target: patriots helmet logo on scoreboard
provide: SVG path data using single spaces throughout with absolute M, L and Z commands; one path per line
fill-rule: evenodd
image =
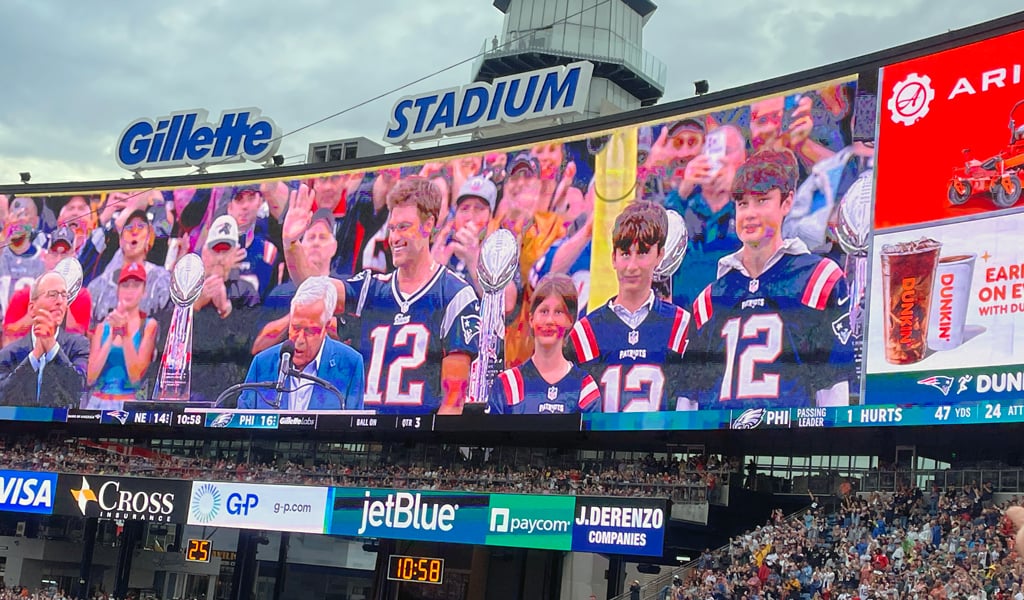
M 947 396 L 951 388 L 954 381 L 953 377 L 947 376 L 938 375 L 932 376 L 917 381 L 918 384 L 933 387 L 942 392 L 943 396 Z

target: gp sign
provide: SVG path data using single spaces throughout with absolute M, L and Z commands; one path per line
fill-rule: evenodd
M 493 83 L 479 82 L 420 95 L 403 97 L 394 105 L 384 139 L 393 144 L 531 119 L 573 112 L 582 112 L 587 100 L 593 69 L 593 63 L 582 61 L 563 66 L 553 67 L 495 79 Z
M 208 111 L 197 109 L 177 112 L 155 119 L 143 118 L 133 121 L 120 135 L 115 154 L 118 165 L 128 170 L 152 169 L 240 162 L 246 161 L 261 162 L 276 153 L 280 143 L 280 132 L 273 121 L 261 115 L 256 107 L 224 111 L 216 124 L 208 122 Z
M 324 533 L 324 513 L 327 502 L 328 488 L 309 486 L 287 486 L 196 481 L 192 483 L 187 522 L 192 525 L 204 525 L 251 529 L 279 530 L 312 533 Z

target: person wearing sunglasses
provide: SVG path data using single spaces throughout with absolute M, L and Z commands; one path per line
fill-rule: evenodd
M 30 286 L 29 314 L 33 316 L 31 330 L 28 335 L 0 349 L 0 404 L 24 406 L 77 407 L 84 389 L 90 349 L 88 340 L 84 336 L 68 332 L 62 326 L 68 307 L 68 292 L 64 278 L 52 270 L 36 278 Z

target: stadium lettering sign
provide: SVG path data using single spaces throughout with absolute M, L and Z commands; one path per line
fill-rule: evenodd
M 129 170 L 165 168 L 241 162 L 245 161 L 262 162 L 275 153 L 280 145 L 280 132 L 272 120 L 262 116 L 256 107 L 223 111 L 217 124 L 209 123 L 207 110 L 197 109 L 175 112 L 157 119 L 141 118 L 132 122 L 120 135 L 115 154 L 118 165 Z
M 582 61 L 563 66 L 553 67 L 495 79 L 492 83 L 480 82 L 399 99 L 393 107 L 384 140 L 394 144 L 503 124 L 573 112 L 582 112 L 587 100 L 593 69 L 593 63 Z

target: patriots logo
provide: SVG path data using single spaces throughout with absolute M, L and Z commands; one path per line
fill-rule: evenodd
M 228 426 L 231 422 L 233 417 L 232 413 L 222 413 L 217 416 L 209 425 L 209 427 L 214 428 L 223 428 Z
M 853 331 L 850 322 L 849 313 L 845 313 L 833 322 L 831 326 L 833 333 L 841 344 L 846 345 L 852 336 Z
M 744 411 L 731 423 L 730 428 L 743 430 L 748 429 L 753 429 L 757 427 L 762 423 L 766 410 L 763 408 L 752 408 Z
M 956 394 L 958 395 L 968 390 L 968 383 L 973 380 L 973 376 L 969 374 L 959 376 L 958 381 L 958 386 Z
M 464 339 L 467 344 L 480 334 L 481 323 L 479 315 L 465 315 L 461 317 L 460 322 Z
M 933 387 L 942 392 L 943 396 L 947 396 L 952 386 L 954 380 L 953 377 L 937 375 L 939 376 L 933 376 L 916 381 L 919 384 Z
M 129 415 L 128 411 L 118 410 L 114 410 L 112 411 L 107 411 L 106 415 L 112 418 L 117 420 L 121 425 L 125 425 Z

